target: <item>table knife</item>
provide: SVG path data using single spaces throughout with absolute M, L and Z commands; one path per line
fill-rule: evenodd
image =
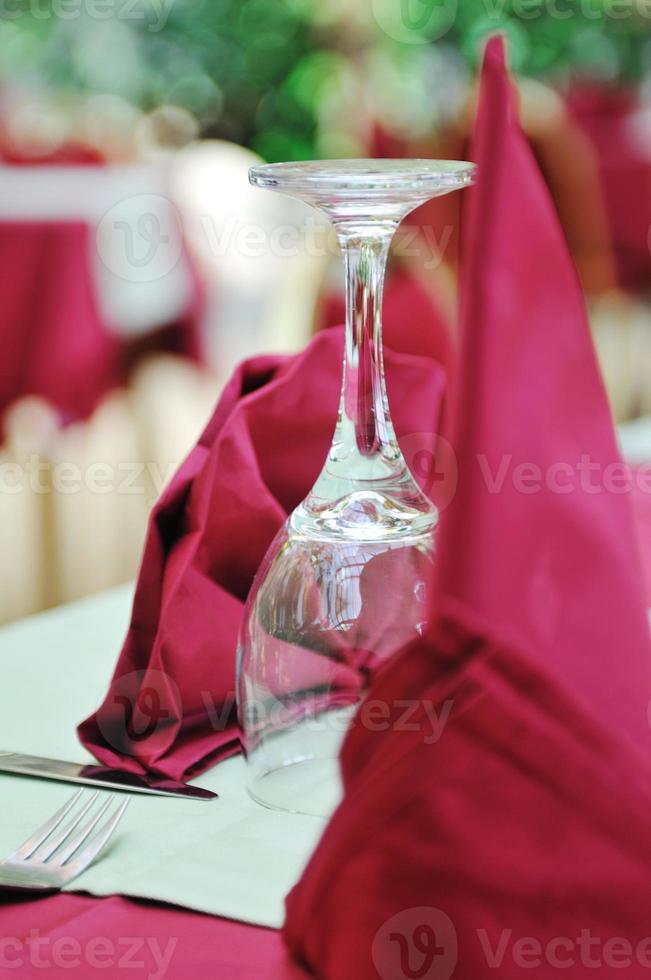
M 0 751 L 0 772 L 29 776 L 130 792 L 206 800 L 218 799 L 218 794 L 204 789 L 166 778 L 149 775 L 141 776 L 99 765 L 83 765 L 17 753 Z

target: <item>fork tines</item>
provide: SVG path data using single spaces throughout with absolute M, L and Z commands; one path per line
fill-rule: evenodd
M 108 815 L 109 810 L 116 799 L 114 794 L 108 795 L 105 800 L 96 806 L 100 794 L 97 790 L 88 795 L 81 789 L 44 824 L 29 837 L 8 860 L 12 863 L 24 862 L 28 864 L 36 863 L 58 869 L 73 870 L 77 874 L 91 863 L 108 842 L 119 822 L 129 802 L 128 798 Z

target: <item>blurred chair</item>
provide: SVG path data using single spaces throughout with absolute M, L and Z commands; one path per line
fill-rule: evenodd
M 239 361 L 261 351 L 293 352 L 305 345 L 312 332 L 317 298 L 333 247 L 328 224 L 304 203 L 254 188 L 249 185 L 248 169 L 261 161 L 253 152 L 227 142 L 212 140 L 193 144 L 176 155 L 171 175 L 172 192 L 181 212 L 188 240 L 206 285 L 208 310 L 205 323 L 205 352 L 210 365 L 225 377 Z
M 651 412 L 651 376 L 649 372 L 651 361 L 651 319 L 648 306 L 635 298 L 617 292 L 592 300 L 589 306 L 592 331 L 615 421 L 622 422 Z
M 63 426 L 56 411 L 42 399 L 26 398 L 15 403 L 5 415 L 6 442 L 0 450 L 0 548 L 5 557 L 0 566 L 0 623 L 130 580 L 137 572 L 150 508 L 201 433 L 219 393 L 216 377 L 176 355 L 157 355 L 144 362 L 134 375 L 130 388 L 108 392 L 88 419 Z
M 640 107 L 636 90 L 632 87 L 590 84 L 574 84 L 567 101 L 574 119 L 590 143 L 594 151 L 616 257 L 618 281 L 625 288 L 634 291 L 648 291 L 651 287 L 651 260 L 649 231 L 651 227 L 651 146 L 649 110 Z
M 132 415 L 127 394 L 115 391 L 102 401 L 90 419 L 58 430 L 49 447 L 51 495 L 49 499 L 50 535 L 51 544 L 49 578 L 54 592 L 53 603 L 68 601 L 109 587 L 132 577 L 138 565 L 148 513 L 142 476 L 143 462 L 138 442 L 137 421 Z
M 3 354 L 0 370 L 0 506 L 0 546 L 6 559 L 0 567 L 0 622 L 118 583 L 136 575 L 151 500 L 197 437 L 209 412 L 208 386 L 213 400 L 218 386 L 195 364 L 202 358 L 200 337 L 201 291 L 183 237 L 180 219 L 168 191 L 166 166 L 102 166 L 97 159 L 81 162 L 65 154 L 60 160 L 44 160 L 38 165 L 0 165 L 0 336 Z M 145 394 L 154 352 L 162 350 L 182 356 L 168 355 L 157 402 Z M 147 371 L 140 376 L 139 365 L 147 361 Z
M 5 416 L 6 441 L 0 452 L 1 491 L 0 496 L 0 546 L 4 559 L 0 566 L 0 622 L 31 614 L 52 603 L 54 597 L 50 577 L 52 544 L 49 505 L 50 484 L 48 468 L 44 463 L 57 430 L 56 412 L 42 399 L 30 398 L 16 404 Z
M 171 350 L 199 360 L 200 289 L 183 238 L 179 218 L 170 196 L 165 165 L 111 166 L 48 165 L 0 167 L 0 281 L 3 299 L 0 309 L 0 336 L 7 354 L 0 369 L 0 411 L 15 397 L 40 394 L 61 411 L 63 419 L 85 418 L 109 388 L 125 383 L 133 364 L 146 353 L 158 349 Z
M 144 362 L 135 374 L 129 393 L 129 406 L 136 426 L 139 457 L 144 463 L 143 482 L 147 507 L 151 507 L 198 438 L 214 407 L 219 395 L 220 383 L 214 372 L 199 369 L 191 363 L 172 356 L 157 355 Z

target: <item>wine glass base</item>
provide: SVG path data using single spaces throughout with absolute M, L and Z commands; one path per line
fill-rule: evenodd
M 338 758 L 312 758 L 284 765 L 252 780 L 248 787 L 249 795 L 258 803 L 270 809 L 327 819 L 338 805 L 342 796 L 342 789 Z
M 342 794 L 339 760 L 339 751 L 357 705 L 347 705 L 326 711 L 283 730 L 278 730 L 267 737 L 257 750 L 249 755 L 249 770 L 248 793 L 254 800 L 270 809 L 323 818 L 329 817 L 340 801 Z

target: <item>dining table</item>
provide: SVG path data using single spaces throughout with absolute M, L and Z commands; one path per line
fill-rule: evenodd
M 251 980 L 262 976 L 283 980 L 306 975 L 287 955 L 278 930 L 283 918 L 283 895 L 298 877 L 325 821 L 272 812 L 251 801 L 245 790 L 245 761 L 238 755 L 207 773 L 195 783 L 218 793 L 218 799 L 206 801 L 134 795 L 108 851 L 66 891 L 40 896 L 15 892 L 0 893 L 0 977 L 48 967 L 48 977 L 69 976 L 76 968 L 82 977 L 115 975 L 108 969 L 130 968 L 132 976 L 182 978 L 209 975 Z M 76 740 L 75 724 L 100 698 L 109 681 L 116 654 L 129 620 L 134 586 L 130 583 L 7 625 L 0 630 L 0 735 L 3 751 L 17 751 L 84 762 L 93 760 Z M 0 774 L 0 851 L 8 853 L 71 795 L 72 788 L 64 783 Z M 186 894 L 165 892 L 166 881 Z
M 134 797 L 113 843 L 98 863 L 62 892 L 42 896 L 6 892 L 0 896 L 0 976 L 37 975 L 46 967 L 48 978 L 115 976 L 122 967 L 132 976 L 156 980 L 210 976 L 241 980 L 296 980 L 309 974 L 289 956 L 281 936 L 285 893 L 299 877 L 326 824 L 323 820 L 268 811 L 248 798 L 245 786 L 245 761 L 237 755 L 203 774 L 195 783 L 219 793 L 218 800 L 206 801 Z M 76 739 L 75 724 L 99 701 L 107 686 L 128 623 L 133 596 L 133 583 L 121 586 L 0 628 L 0 749 L 92 761 Z M 0 853 L 7 853 L 70 795 L 70 786 L 17 776 L 0 775 Z M 651 608 L 651 465 L 638 462 L 630 495 L 645 569 L 648 603 Z

